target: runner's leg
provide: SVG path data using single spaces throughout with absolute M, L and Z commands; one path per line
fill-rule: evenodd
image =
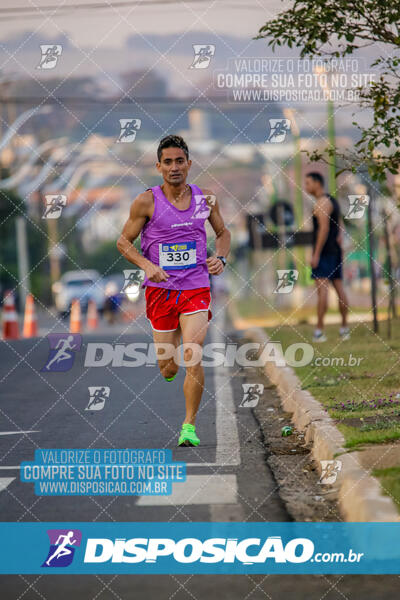
M 186 367 L 186 374 L 183 388 L 186 406 L 186 416 L 183 423 L 189 423 L 194 425 L 196 416 L 203 392 L 204 384 L 204 371 L 200 361 L 198 360 L 195 365 Z M 207 331 L 208 325 L 208 311 L 203 311 L 188 315 L 180 314 L 180 324 L 182 331 L 182 339 L 183 343 L 193 343 L 198 344 L 202 348 Z M 190 360 L 193 355 L 193 350 L 187 347 L 184 351 L 185 360 Z
M 170 344 L 174 345 L 175 349 L 179 345 L 182 333 L 179 325 L 176 330 L 172 331 L 168 331 L 162 332 L 153 330 L 153 338 L 155 344 L 159 343 Z M 175 362 L 173 357 L 165 359 L 158 359 L 160 371 L 164 378 L 170 378 L 175 376 L 178 370 L 178 366 Z M 160 353 L 162 348 L 160 347 Z
M 318 278 L 314 281 L 316 281 L 318 299 L 317 302 L 317 315 L 318 319 L 317 328 L 322 331 L 324 327 L 324 317 L 328 307 L 328 292 L 329 278 Z
M 344 290 L 343 281 L 340 279 L 333 279 L 332 282 L 338 297 L 339 303 L 339 310 L 341 314 L 342 320 L 342 327 L 347 327 L 348 302 L 347 296 Z

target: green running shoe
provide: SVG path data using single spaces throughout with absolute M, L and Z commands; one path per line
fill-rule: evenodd
M 175 378 L 177 374 L 176 372 L 172 377 L 167 378 L 166 376 L 165 380 L 168 382 L 172 382 Z
M 178 446 L 197 446 L 200 444 L 200 440 L 197 436 L 195 432 L 195 425 L 184 423 L 179 437 Z

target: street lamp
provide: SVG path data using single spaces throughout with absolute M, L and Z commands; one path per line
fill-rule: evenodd
M 62 140 L 48 140 L 42 144 L 37 147 L 30 148 L 31 152 L 29 159 L 18 171 L 9 177 L 0 181 L 0 189 L 12 189 L 18 186 L 30 173 L 33 166 L 35 162 L 41 155 L 43 153 L 62 143 Z
M 23 112 L 9 127 L 0 143 L 0 154 L 20 128 L 32 117 L 39 114 L 46 114 L 51 111 L 51 107 L 46 105 L 38 108 L 29 109 Z
M 17 258 L 19 279 L 20 299 L 21 306 L 25 306 L 26 296 L 30 292 L 29 271 L 29 265 L 27 245 L 26 222 L 26 217 L 21 215 L 16 218 L 16 234 Z M 43 114 L 47 113 L 51 110 L 49 106 L 43 106 L 39 108 L 29 109 L 23 112 L 9 127 L 0 143 L 0 158 L 3 150 L 12 139 L 20 128 L 33 116 L 37 114 Z

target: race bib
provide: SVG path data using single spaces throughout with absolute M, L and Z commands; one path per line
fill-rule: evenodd
M 185 242 L 176 244 L 162 243 L 159 244 L 159 265 L 166 270 L 172 270 L 192 268 L 196 266 L 196 244 L 195 240 L 190 242 Z

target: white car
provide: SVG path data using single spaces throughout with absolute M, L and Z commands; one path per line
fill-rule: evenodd
M 87 270 L 85 271 L 69 271 L 64 274 L 59 281 L 53 284 L 52 288 L 55 300 L 55 305 L 58 312 L 63 316 L 70 312 L 71 304 L 73 299 L 79 299 L 82 311 L 87 310 L 89 300 L 94 300 L 99 311 L 103 311 L 105 300 L 104 282 L 97 270 Z

